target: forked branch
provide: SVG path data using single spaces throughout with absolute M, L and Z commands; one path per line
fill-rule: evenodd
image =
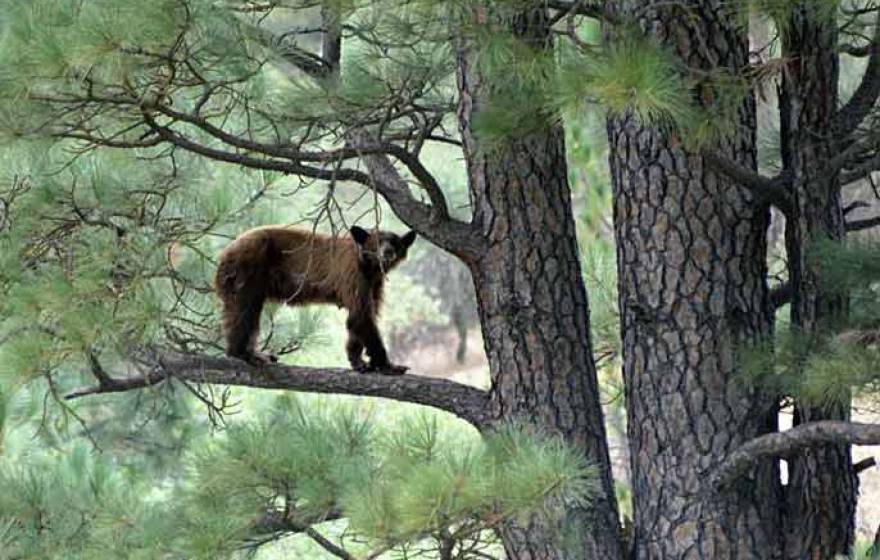
M 705 162 L 715 169 L 749 190 L 754 194 L 758 201 L 774 205 L 786 215 L 791 215 L 792 205 L 791 197 L 787 189 L 788 179 L 782 174 L 772 178 L 766 177 L 716 152 L 708 151 L 704 155 Z

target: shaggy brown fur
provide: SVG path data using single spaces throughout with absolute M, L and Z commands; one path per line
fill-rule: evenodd
M 415 232 L 410 232 L 402 237 L 386 232 L 368 232 L 356 226 L 351 228 L 349 237 L 334 237 L 288 226 L 265 226 L 246 231 L 222 251 L 214 281 L 216 291 L 223 303 L 223 328 L 227 341 L 227 354 L 257 364 L 278 361 L 274 356 L 259 354 L 256 349 L 260 316 L 265 300 L 271 300 L 294 306 L 321 303 L 335 304 L 348 310 L 349 314 L 346 325 L 350 335 L 345 349 L 352 367 L 360 371 L 381 370 L 402 373 L 406 368 L 390 364 L 375 321 L 381 306 L 385 274 L 406 257 L 407 250 L 415 239 Z M 365 349 L 370 359 L 369 365 L 361 358 Z

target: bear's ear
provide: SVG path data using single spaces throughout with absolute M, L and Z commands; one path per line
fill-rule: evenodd
M 404 249 L 408 249 L 412 245 L 416 238 L 416 232 L 411 230 L 401 238 L 402 246 Z
M 365 230 L 357 226 L 351 226 L 350 231 L 352 237 L 358 245 L 364 245 L 369 237 L 369 233 Z

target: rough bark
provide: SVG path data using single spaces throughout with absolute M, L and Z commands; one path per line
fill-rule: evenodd
M 758 193 L 713 166 L 704 156 L 684 150 L 673 136 L 626 116 L 608 120 L 618 262 L 619 294 L 632 475 L 634 518 L 633 557 L 639 559 L 779 559 L 778 468 L 773 460 L 758 461 L 737 485 L 715 495 L 708 474 L 744 442 L 776 429 L 776 401 L 737 381 L 737 346 L 768 337 L 772 331 L 772 311 L 766 280 L 766 232 L 770 213 Z M 684 8 L 661 1 L 647 3 L 632 0 L 618 3 L 621 17 L 636 17 L 640 27 L 683 58 L 688 67 L 705 69 L 724 67 L 736 72 L 747 63 L 748 37 L 736 15 L 719 1 L 700 2 Z M 749 97 L 740 108 L 738 132 L 707 151 L 720 153 L 751 173 L 756 166 L 754 101 Z
M 783 35 L 783 56 L 790 60 L 784 73 L 780 93 L 780 116 L 783 168 L 791 179 L 792 209 L 786 223 L 786 247 L 791 290 L 791 324 L 804 338 L 802 345 L 805 352 L 814 345 L 809 341 L 822 333 L 823 327 L 845 312 L 845 298 L 827 293 L 821 288 L 818 272 L 807 258 L 810 243 L 823 238 L 839 241 L 846 235 L 837 176 L 822 176 L 821 165 L 836 155 L 836 143 L 831 134 L 838 98 L 837 24 L 833 12 L 810 1 L 794 7 Z M 785 557 L 789 559 L 826 558 L 848 553 L 854 537 L 857 480 L 852 471 L 850 445 L 838 444 L 809 450 L 788 460 L 789 481 L 786 493 L 785 532 L 786 538 Z M 849 420 L 849 403 L 835 403 L 823 407 L 795 404 L 794 425 L 823 420 Z
M 539 520 L 503 529 L 502 534 L 508 558 L 519 560 L 583 557 L 609 559 L 621 558 L 618 517 L 589 330 L 589 311 L 575 235 L 562 129 L 554 123 L 510 140 L 487 155 L 473 131 L 473 121 L 489 95 L 490 79 L 483 80 L 475 51 L 463 42 L 460 46 L 459 73 L 460 104 L 458 114 L 467 162 L 475 226 L 489 244 L 481 259 L 469 263 L 475 285 L 485 347 L 491 373 L 490 408 L 494 417 L 529 420 L 584 450 L 587 459 L 599 468 L 601 489 L 591 509 L 573 508 L 567 512 L 568 521 L 582 539 L 579 551 L 565 550 L 553 527 L 542 526 Z M 546 15 L 540 8 L 512 19 L 513 34 L 537 48 L 550 45 Z

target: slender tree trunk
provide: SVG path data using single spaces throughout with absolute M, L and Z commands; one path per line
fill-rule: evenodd
M 790 281 L 792 286 L 791 323 L 805 339 L 800 345 L 806 350 L 814 344 L 809 340 L 823 332 L 823 325 L 845 313 L 845 298 L 825 293 L 819 284 L 818 275 L 806 257 L 811 241 L 823 238 L 839 241 L 845 236 L 839 185 L 836 177 L 819 178 L 816 169 L 836 153 L 835 143 L 828 137 L 838 102 L 837 24 L 832 10 L 814 3 L 805 2 L 794 8 L 783 34 L 783 56 L 789 60 L 780 90 L 780 116 L 783 166 L 792 178 L 792 214 L 786 223 L 786 243 Z M 803 453 L 789 461 L 789 482 L 786 494 L 786 559 L 825 559 L 849 552 L 854 536 L 857 481 L 851 467 L 850 445 L 830 445 Z M 828 419 L 849 420 L 849 403 L 839 403 L 823 407 L 796 405 L 794 423 Z
M 601 487 L 593 508 L 571 507 L 567 512 L 568 526 L 580 539 L 577 553 L 565 544 L 564 528 L 543 526 L 539 520 L 507 527 L 501 532 L 508 557 L 516 560 L 578 558 L 621 559 L 618 517 L 589 330 L 589 310 L 580 265 L 572 213 L 562 127 L 549 123 L 544 129 L 513 139 L 487 156 L 473 132 L 473 120 L 487 96 L 474 50 L 462 43 L 459 66 L 460 107 L 459 120 L 466 153 L 475 222 L 488 242 L 488 253 L 478 262 L 469 263 L 477 294 L 483 337 L 492 379 L 490 406 L 495 417 L 528 420 L 578 446 L 599 470 Z M 513 33 L 543 49 L 550 43 L 546 15 L 541 8 L 512 19 Z M 492 17 L 483 11 L 478 17 Z
M 633 556 L 638 559 L 772 559 L 781 557 L 778 511 L 780 491 L 776 462 L 764 460 L 734 487 L 717 496 L 707 486 L 707 473 L 743 442 L 776 429 L 776 400 L 749 388 L 737 378 L 737 346 L 771 336 L 772 315 L 766 282 L 766 232 L 770 213 L 744 189 L 708 167 L 701 155 L 684 150 L 676 138 L 627 116 L 608 120 L 618 260 L 619 294 L 632 475 L 634 517 Z M 717 0 L 682 6 L 668 3 L 628 0 L 616 4 L 622 16 L 637 17 L 640 27 L 680 55 L 688 66 L 706 70 L 725 67 L 736 73 L 747 63 L 748 37 L 740 19 Z M 750 170 L 756 166 L 754 101 L 750 98 L 740 107 L 738 131 L 716 148 Z

